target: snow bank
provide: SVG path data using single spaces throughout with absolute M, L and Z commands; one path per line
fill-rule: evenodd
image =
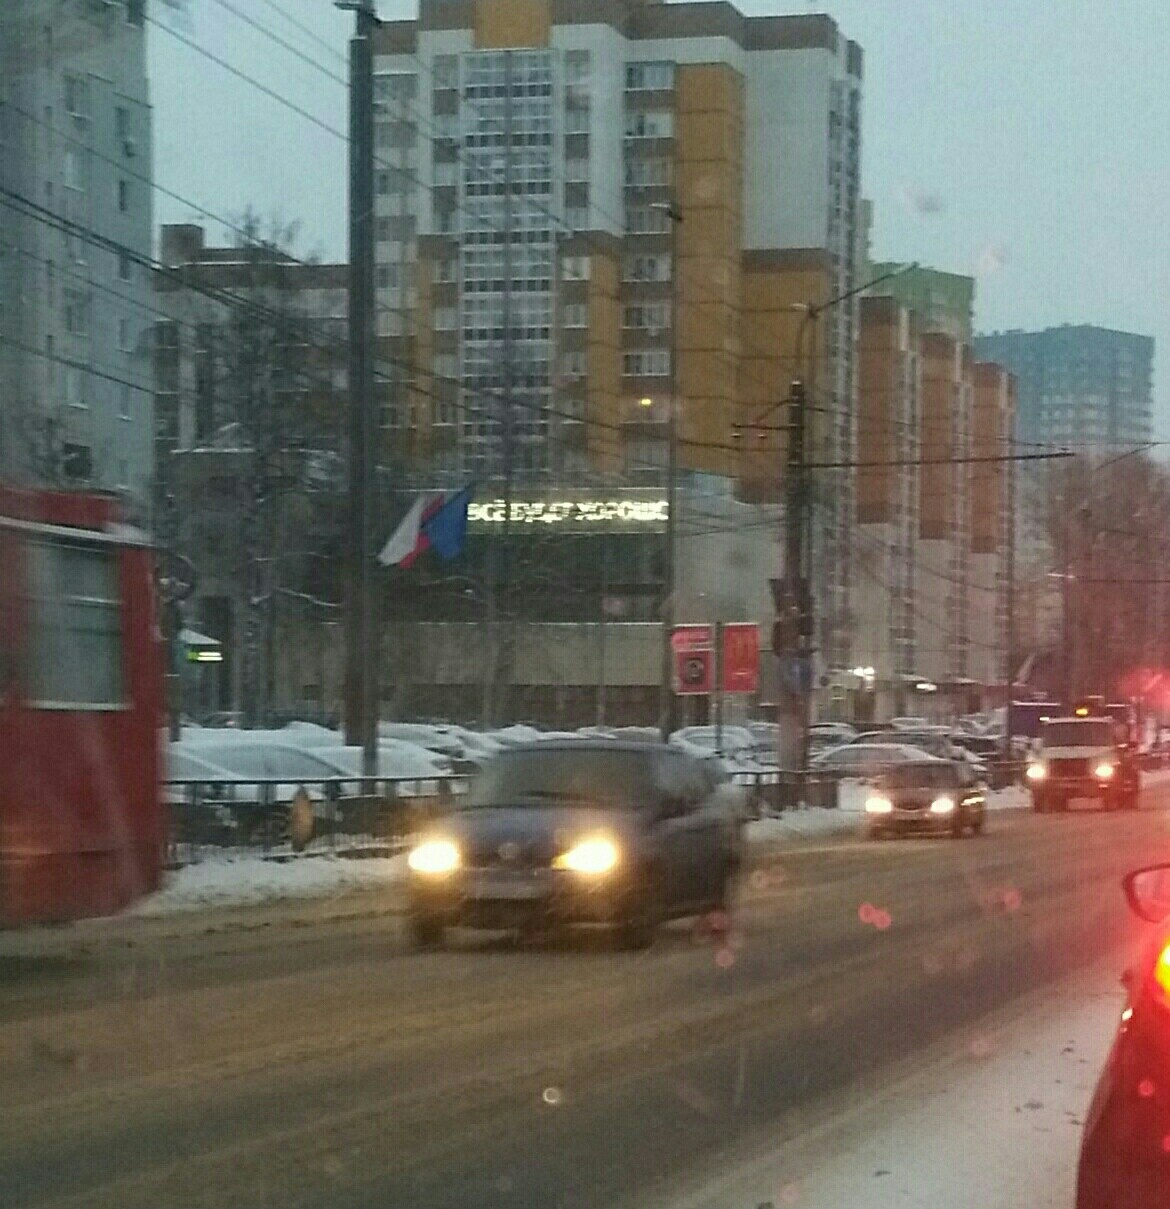
M 155 916 L 211 907 L 252 906 L 293 899 L 326 898 L 348 892 L 393 887 L 404 879 L 406 867 L 404 855 L 387 858 L 346 859 L 333 856 L 298 857 L 281 863 L 256 856 L 225 856 L 184 867 L 168 877 L 164 888 L 138 905 L 136 915 Z

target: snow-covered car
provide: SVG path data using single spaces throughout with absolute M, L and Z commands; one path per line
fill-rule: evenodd
M 378 727 L 379 739 L 390 739 L 408 742 L 440 753 L 452 759 L 462 758 L 464 753 L 464 743 L 457 734 L 453 734 L 451 728 L 440 724 L 397 722 L 380 722 Z
M 830 777 L 866 779 L 878 775 L 888 767 L 910 761 L 921 760 L 924 754 L 921 750 L 911 746 L 892 743 L 864 743 L 858 742 L 840 746 L 823 753 L 810 761 L 810 770 Z
M 851 743 L 907 745 L 915 747 L 937 758 L 963 762 L 978 780 L 987 780 L 987 763 L 978 756 L 953 742 L 946 728 L 928 727 L 924 729 L 911 729 L 907 727 L 899 730 L 867 732 L 858 736 Z
M 412 744 L 381 740 L 377 746 L 376 777 L 388 779 L 410 778 L 402 788 L 408 792 L 431 793 L 436 792 L 436 781 L 450 779 L 452 775 L 451 762 L 445 757 Z M 313 754 L 335 769 L 335 775 L 358 778 L 362 775 L 363 753 L 361 747 L 349 745 L 336 745 L 315 750 Z M 412 789 L 417 784 L 425 788 Z

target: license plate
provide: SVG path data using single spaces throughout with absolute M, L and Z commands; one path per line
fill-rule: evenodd
M 539 879 L 523 874 L 481 874 L 476 876 L 469 888 L 470 897 L 480 900 L 513 901 L 529 901 L 538 899 L 544 896 L 544 887 Z

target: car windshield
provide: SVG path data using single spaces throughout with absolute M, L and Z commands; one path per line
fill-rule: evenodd
M 1045 747 L 1108 746 L 1114 741 L 1114 724 L 1108 721 L 1092 720 L 1069 720 L 1046 723 L 1041 728 L 1040 737 Z
M 473 781 L 465 804 L 470 808 L 506 806 L 511 807 L 536 807 L 552 805 L 590 806 L 631 809 L 649 800 L 653 784 L 653 760 L 650 754 L 623 750 L 575 750 L 555 748 L 546 751 L 532 750 L 506 752 L 495 758 Z
M 1170 978 L 1140 976 L 1107 1088 L 1091 1100 L 1123 1008 L 1117 978 L 1140 937 L 1120 887 L 1126 871 L 1170 856 L 1170 0 L 0 0 L 0 1209 L 1067 1209 L 1083 1198 L 1079 1141 L 1109 1107 L 1124 1114 L 1088 1151 L 1116 1162 L 1093 1209 L 1134 1209 L 1124 1179 L 1149 1176 L 1170 1203 Z M 1128 1046 L 1139 1034 L 1166 1049 L 1164 1068 Z
M 891 789 L 936 788 L 954 788 L 958 783 L 956 770 L 950 765 L 909 764 L 903 767 L 892 768 L 882 775 L 882 785 Z

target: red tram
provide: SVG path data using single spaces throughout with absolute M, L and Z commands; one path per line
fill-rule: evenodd
M 145 535 L 120 522 L 117 502 L 104 496 L 0 488 L 0 926 L 75 919 L 116 912 L 160 885 L 167 824 L 160 792 L 160 732 L 165 716 L 164 664 L 155 605 L 153 548 Z

